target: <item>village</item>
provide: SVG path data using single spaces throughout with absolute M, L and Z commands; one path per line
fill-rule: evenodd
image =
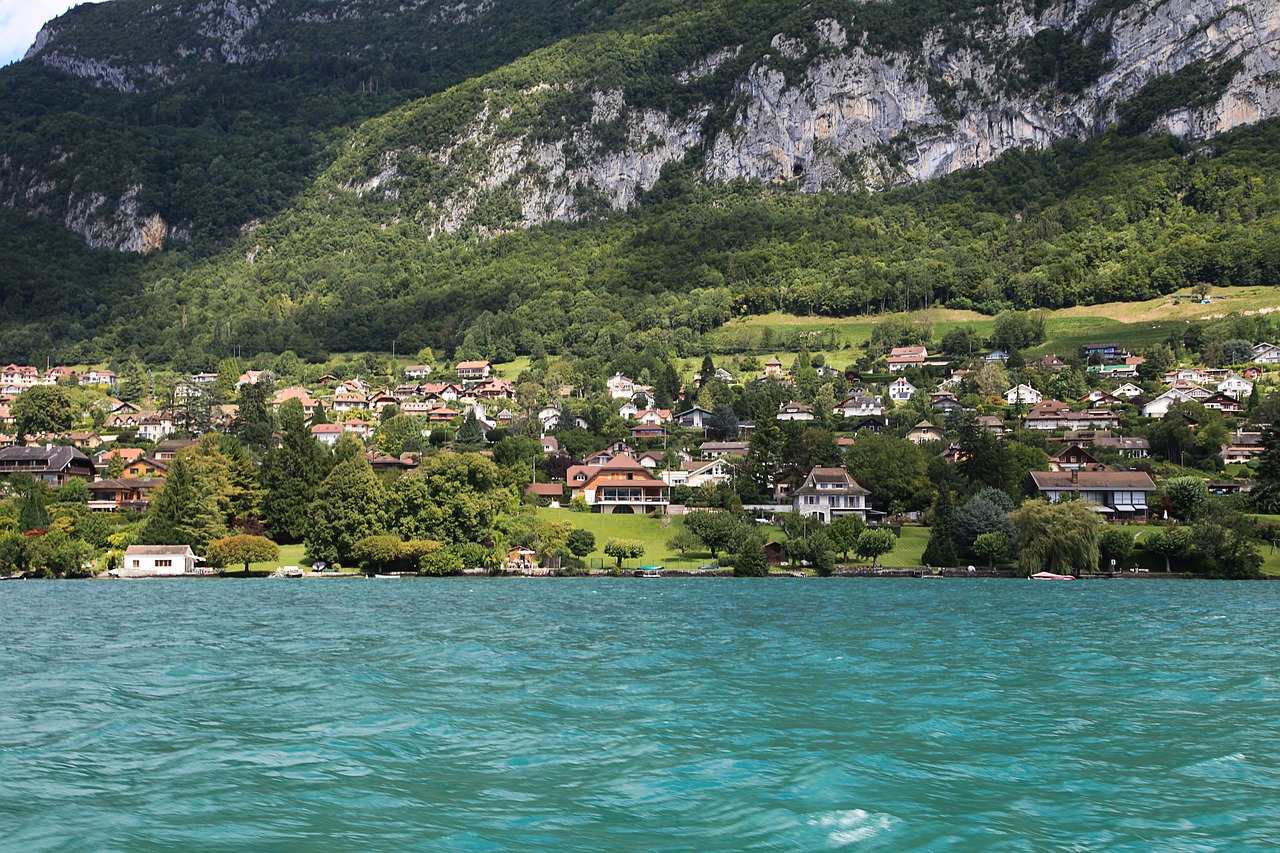
M 1072 352 L 1032 358 L 997 348 L 959 359 L 920 344 L 890 347 L 878 360 L 837 370 L 803 352 L 790 357 L 703 359 L 702 369 L 680 383 L 645 369 L 644 382 L 621 371 L 591 376 L 544 367 L 535 379 L 480 359 L 390 366 L 381 380 L 328 373 L 302 385 L 263 368 L 179 377 L 163 397 L 135 393 L 120 399 L 121 380 L 111 369 L 9 365 L 0 372 L 0 430 L 0 478 L 24 475 L 54 491 L 81 480 L 88 513 L 114 515 L 116 526 L 144 518 L 176 459 L 207 433 L 240 435 L 258 422 L 254 466 L 284 442 L 277 417 L 283 407 L 301 414 L 307 437 L 331 454 L 341 442 L 358 449 L 369 470 L 387 481 L 422 474 L 423 460 L 441 453 L 475 453 L 499 463 L 524 506 L 554 512 L 675 519 L 693 512 L 730 512 L 760 527 L 759 544 L 770 565 L 810 568 L 823 556 L 787 543 L 798 519 L 830 525 L 853 516 L 861 532 L 892 529 L 896 540 L 888 547 L 830 544 L 829 552 L 886 558 L 907 566 L 939 565 L 904 552 L 903 531 L 919 528 L 916 551 L 939 525 L 939 491 L 972 498 L 982 487 L 1006 492 L 1010 510 L 1023 500 L 1082 501 L 1107 528 L 1192 520 L 1167 494 L 1166 482 L 1196 479 L 1207 495 L 1248 501 L 1267 424 L 1254 419 L 1262 399 L 1255 387 L 1280 360 L 1280 347 L 1266 341 L 1235 348 L 1229 367 L 1169 362 L 1153 373 L 1150 359 L 1101 341 Z M 127 575 L 197 572 L 192 543 L 130 543 L 125 535 L 112 566 Z M 502 568 L 550 574 L 568 553 L 485 531 L 479 541 L 501 552 L 493 561 Z M 23 433 L 25 397 L 34 401 L 47 387 L 74 391 L 77 406 L 63 429 Z M 1007 517 L 943 550 L 954 565 L 981 561 L 976 536 L 996 534 L 1006 537 L 989 562 L 1010 564 L 1020 543 Z M 594 569 L 606 568 L 604 542 L 584 554 Z M 226 517 L 226 527 L 264 532 L 257 520 Z M 537 449 L 537 457 L 510 452 L 518 438 Z M 1122 561 L 1139 550 L 1131 533 Z

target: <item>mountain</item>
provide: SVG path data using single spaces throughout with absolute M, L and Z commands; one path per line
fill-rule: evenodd
M 579 344 L 527 310 L 547 293 L 590 295 L 601 314 L 574 333 L 595 340 L 601 328 L 672 327 L 665 344 L 687 351 L 738 308 L 844 313 L 947 302 L 988 311 L 1150 294 L 1194 282 L 1265 281 L 1271 266 L 1266 230 L 1279 168 L 1269 153 L 1280 103 L 1280 8 L 1261 0 L 1103 0 L 1080 2 L 955 0 L 638 2 L 634 0 L 419 2 L 407 0 L 119 0 L 77 8 L 46 26 L 24 61 L 0 70 L 0 201 L 8 208 L 0 235 L 6 342 L 15 353 L 70 346 L 84 358 L 135 355 L 205 365 L 231 347 L 305 353 L 385 347 L 390 340 L 445 347 L 491 343 L 525 353 Z M 1125 211 L 1104 221 L 1111 243 L 1099 250 L 1088 209 Z M 672 307 L 664 294 L 715 293 L 705 304 Z M 911 186 L 952 174 L 938 189 Z

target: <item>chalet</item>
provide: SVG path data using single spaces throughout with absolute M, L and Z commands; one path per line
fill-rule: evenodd
M 845 426 L 846 428 L 856 433 L 866 430 L 875 433 L 882 433 L 887 426 L 885 418 L 870 416 L 864 418 L 855 420 Z
M 1004 436 L 1006 429 L 1004 423 L 999 417 L 992 415 L 980 415 L 977 419 L 977 426 L 986 430 L 998 437 Z
M 557 455 L 560 451 L 558 439 L 552 436 L 546 436 L 539 439 L 544 455 Z
M 669 487 L 661 480 L 655 477 L 636 460 L 626 456 L 617 456 L 601 466 L 576 466 L 570 470 L 569 484 L 573 497 L 582 497 L 593 511 L 605 514 L 645 514 L 655 511 L 664 512 L 669 503 Z
M 1147 438 L 1135 437 L 1115 437 L 1108 435 L 1095 438 L 1090 442 L 1092 446 L 1102 449 L 1117 451 L 1120 455 L 1130 458 L 1147 458 L 1150 454 L 1150 446 Z
M 927 420 L 922 420 L 906 432 L 905 439 L 917 445 L 929 441 L 946 441 L 946 432 Z
M 376 472 L 385 471 L 404 471 L 411 470 L 417 467 L 416 463 L 410 459 L 393 456 L 389 454 L 380 454 L 375 452 L 366 454 L 372 470 Z
M 365 408 L 373 412 L 380 412 L 389 405 L 399 405 L 397 398 L 390 392 L 383 390 L 375 392 L 368 397 L 365 402 Z
M 847 419 L 870 417 L 883 417 L 885 409 L 880 398 L 863 395 L 855 395 L 849 397 L 842 403 L 835 407 L 835 413 Z
M 158 442 L 153 449 L 151 456 L 156 459 L 163 462 L 167 462 L 172 460 L 180 450 L 196 445 L 198 441 L 191 439 L 170 439 Z
M 406 379 L 426 380 L 430 375 L 433 368 L 429 365 L 409 365 L 404 368 L 403 374 Z
M 1093 471 L 1106 470 L 1106 466 L 1078 444 L 1070 444 L 1053 455 L 1048 460 L 1051 471 Z
M 1082 346 L 1082 355 L 1087 360 L 1096 355 L 1108 361 L 1118 361 L 1128 358 L 1131 354 L 1116 343 L 1095 343 Z
M 749 442 L 737 441 L 726 441 L 716 442 L 708 441 L 699 445 L 699 451 L 704 459 L 719 458 L 730 456 L 744 456 L 748 453 L 750 446 Z
M 515 421 L 515 415 L 508 408 L 504 408 L 499 411 L 495 417 L 496 421 L 499 426 L 508 426 Z
M 715 484 L 730 482 L 732 472 L 729 463 L 723 458 L 710 460 L 685 462 L 678 468 L 663 471 L 659 477 L 671 487 L 684 485 L 693 488 L 698 488 L 708 483 Z
M 1111 392 L 1114 396 L 1126 398 L 1131 400 L 1141 396 L 1145 393 L 1142 388 L 1132 383 L 1124 383 Z
M 632 426 L 629 432 L 630 436 L 633 440 L 666 440 L 667 436 L 665 425 L 661 424 L 654 424 L 638 423 L 634 426 Z
M 336 424 L 326 423 L 314 425 L 310 429 L 310 433 L 313 438 L 329 446 L 335 445 L 343 432 L 342 424 Z
M 893 347 L 887 358 L 888 370 L 892 372 L 899 372 L 909 367 L 916 367 L 923 366 L 928 355 L 926 347 L 922 346 Z
M 1140 471 L 1119 472 L 1109 471 L 1073 471 L 1056 472 L 1030 472 L 1030 484 L 1038 496 L 1052 502 L 1069 497 L 1077 497 L 1095 505 L 1098 512 L 1108 518 L 1120 520 L 1145 519 L 1148 513 L 1148 499 L 1156 488 L 1149 475 Z
M 176 576 L 194 573 L 197 559 L 190 546 L 156 545 L 130 545 L 126 550 L 122 564 L 119 569 L 113 570 L 118 577 L 129 577 Z
M 964 411 L 965 407 L 954 394 L 948 391 L 941 391 L 931 395 L 930 402 L 930 406 L 932 410 L 944 413 L 947 416 Z
M 1011 406 L 1016 404 L 1021 405 L 1034 405 L 1040 403 L 1044 398 L 1042 394 L 1031 386 L 1024 384 L 1019 384 L 1003 394 L 1007 404 Z
M 1181 403 L 1194 402 L 1193 398 L 1184 392 L 1174 389 L 1170 389 L 1149 401 L 1143 406 L 1142 413 L 1144 417 L 1155 418 L 1163 417 L 1174 405 Z
M 856 515 L 865 522 L 867 514 L 866 498 L 870 493 L 855 481 L 844 468 L 815 467 L 810 472 L 803 483 L 790 494 L 793 511 L 802 515 L 819 517 L 827 524 L 842 516 Z
M 120 459 L 125 466 L 144 456 L 145 452 L 142 448 L 126 447 L 112 447 L 112 448 L 99 451 L 93 458 L 95 467 L 104 470 L 109 466 L 113 457 Z
M 1214 392 L 1204 388 L 1192 381 L 1177 379 L 1170 384 L 1170 390 L 1181 392 L 1189 397 L 1193 400 L 1200 402 L 1210 397 Z
M 1024 427 L 1028 429 L 1049 431 L 1097 428 L 1105 429 L 1119 426 L 1119 417 L 1109 409 L 1094 408 L 1077 411 L 1073 410 L 1065 403 L 1055 400 L 1046 400 L 1033 406 L 1024 420 Z
M 117 374 L 113 371 L 106 369 L 98 369 L 94 368 L 79 376 L 79 385 L 100 385 L 114 388 L 117 383 Z
M 1244 404 L 1237 399 L 1222 393 L 1216 393 L 1200 401 L 1205 408 L 1220 411 L 1227 416 L 1244 414 Z
M 490 362 L 481 360 L 463 361 L 458 363 L 454 369 L 459 379 L 466 380 L 478 380 L 488 378 L 492 371 L 492 366 Z
M 913 385 L 904 377 L 900 377 L 888 385 L 888 394 L 890 399 L 895 402 L 902 402 L 910 400 L 918 389 Z
M 1229 444 L 1223 447 L 1221 454 L 1222 459 L 1225 464 L 1240 463 L 1246 463 L 1261 456 L 1264 450 L 1261 431 L 1257 430 L 1246 431 L 1242 428 L 1233 433 Z
M 1061 359 L 1055 354 L 1051 354 L 1043 357 L 1040 363 L 1043 367 L 1054 370 L 1061 370 L 1066 366 L 1066 362 Z
M 401 404 L 401 412 L 406 415 L 421 416 L 426 416 L 433 409 L 439 405 L 438 401 L 409 400 Z
M 30 366 L 22 366 L 15 364 L 11 364 L 0 370 L 0 384 L 20 390 L 42 384 L 40 372 L 37 368 Z
M 784 375 L 782 362 L 774 355 L 764 364 L 764 377 L 767 379 L 781 379 Z
M 1112 406 L 1125 405 L 1127 401 L 1104 390 L 1100 389 L 1093 389 L 1087 394 L 1080 398 L 1080 402 L 1086 403 L 1095 406 L 1107 407 Z
M 45 380 L 55 384 L 60 381 L 65 380 L 72 380 L 76 376 L 75 371 L 68 367 L 62 366 L 55 366 L 45 372 Z
M 15 446 L 0 449 L 0 479 L 19 473 L 27 474 L 49 485 L 59 487 L 66 484 L 71 478 L 94 479 L 93 461 L 77 448 L 62 446 Z
M 87 505 L 90 510 L 104 511 L 137 510 L 145 509 L 152 493 L 164 483 L 163 478 L 140 478 L 122 477 L 101 480 L 88 484 L 91 497 Z
M 700 406 L 696 406 L 678 413 L 674 417 L 675 421 L 682 429 L 705 430 L 712 415 L 712 412 Z
M 362 393 L 346 389 L 340 389 L 334 393 L 331 407 L 334 412 L 341 413 L 366 409 L 366 396 Z
M 1252 361 L 1258 364 L 1280 364 L 1280 347 L 1270 343 L 1265 342 L 1257 344 L 1253 348 L 1253 354 Z
M 164 480 L 170 462 L 143 456 L 128 462 L 122 472 L 122 477 L 130 479 L 147 479 Z
M 1253 383 L 1238 374 L 1232 373 L 1220 381 L 1215 387 L 1216 391 L 1238 400 L 1244 400 L 1253 393 Z
M 637 387 L 633 380 L 619 373 L 615 373 L 615 375 L 608 380 L 606 384 L 611 397 L 615 399 L 630 399 L 637 392 Z
M 490 400 L 503 399 L 513 399 L 515 391 L 514 381 L 497 377 L 490 377 L 475 387 L 472 392 L 476 397 Z
M 664 409 L 650 409 L 646 410 L 641 410 L 636 413 L 635 418 L 640 424 L 653 426 L 670 423 L 672 419 L 670 410 Z
M 776 418 L 779 421 L 813 421 L 815 416 L 811 407 L 793 401 L 780 405 Z

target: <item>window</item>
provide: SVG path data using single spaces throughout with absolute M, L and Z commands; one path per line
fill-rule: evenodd
M 156 567 L 172 567 L 172 559 L 156 559 Z
M 133 569 L 134 568 L 139 568 L 140 566 L 140 561 L 136 559 L 135 558 L 132 562 Z

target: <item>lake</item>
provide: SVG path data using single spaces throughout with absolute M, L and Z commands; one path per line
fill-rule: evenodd
M 1266 850 L 1280 848 L 1280 583 L 1169 581 L 1034 582 L 1019 580 L 444 579 L 412 580 L 29 582 L 0 584 L 0 850 L 818 851 L 823 850 L 1164 851 Z

